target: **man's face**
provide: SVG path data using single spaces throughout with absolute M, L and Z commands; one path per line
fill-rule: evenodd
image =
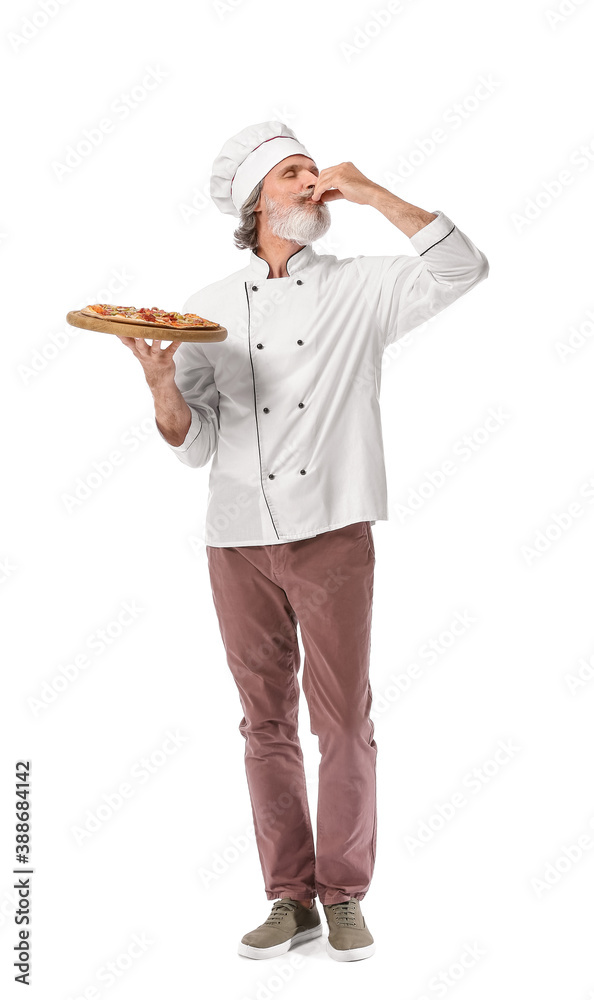
M 269 171 L 264 180 L 261 196 L 255 210 L 258 214 L 258 237 L 260 241 L 268 233 L 303 245 L 307 245 L 322 237 L 330 227 L 331 221 L 329 209 L 324 203 L 311 201 L 311 197 L 319 172 L 315 162 L 301 153 L 286 158 Z

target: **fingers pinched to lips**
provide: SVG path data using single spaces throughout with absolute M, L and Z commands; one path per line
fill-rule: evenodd
M 360 204 L 368 204 L 371 191 L 379 186 L 360 172 L 350 160 L 328 168 L 324 168 L 320 173 L 315 184 L 312 199 L 317 203 L 324 203 L 339 199 L 343 199 Z

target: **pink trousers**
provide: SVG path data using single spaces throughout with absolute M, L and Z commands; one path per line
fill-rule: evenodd
M 375 551 L 370 521 L 362 521 L 298 541 L 271 545 L 206 548 L 213 598 L 229 667 L 236 682 L 243 713 L 238 729 L 245 739 L 245 766 L 260 861 L 267 899 L 286 897 L 306 901 L 318 895 L 324 905 L 366 896 L 373 872 L 376 847 L 376 746 L 370 713 L 372 698 L 369 669 Z M 298 623 L 304 651 L 302 683 L 309 710 L 311 732 L 318 737 L 320 755 L 315 854 L 302 754 L 298 733 L 299 669 Z

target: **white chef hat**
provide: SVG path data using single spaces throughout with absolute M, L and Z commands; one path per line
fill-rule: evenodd
M 211 197 L 221 212 L 239 217 L 241 207 L 253 189 L 275 165 L 287 157 L 296 154 L 311 156 L 289 127 L 278 121 L 269 121 L 247 127 L 225 142 L 213 165 L 210 186 Z

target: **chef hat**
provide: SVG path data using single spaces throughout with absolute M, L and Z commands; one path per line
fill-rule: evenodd
M 275 165 L 290 155 L 299 154 L 311 156 L 297 139 L 293 131 L 281 122 L 269 121 L 247 127 L 227 141 L 214 161 L 210 185 L 211 197 L 221 212 L 239 217 L 241 208 L 253 189 Z

